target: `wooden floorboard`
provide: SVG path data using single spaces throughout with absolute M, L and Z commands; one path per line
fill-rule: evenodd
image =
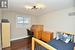
M 1 49 L 4 50 L 31 50 L 31 38 L 26 38 L 24 39 L 16 40 L 11 42 L 11 47 Z

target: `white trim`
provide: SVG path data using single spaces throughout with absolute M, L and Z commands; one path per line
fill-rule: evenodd
M 21 39 L 29 37 L 30 36 L 24 36 L 26 37 L 22 37 L 11 39 L 10 41 L 18 40 Z

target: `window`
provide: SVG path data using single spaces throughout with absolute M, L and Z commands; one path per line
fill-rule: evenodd
M 17 23 L 19 24 L 23 24 L 24 20 L 23 17 L 17 17 Z
M 29 22 L 30 18 L 25 16 L 17 16 L 17 26 L 21 27 L 19 26 L 24 27 L 29 24 Z

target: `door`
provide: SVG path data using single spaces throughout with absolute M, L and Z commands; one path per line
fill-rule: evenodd
M 2 23 L 2 48 L 10 47 L 10 23 Z

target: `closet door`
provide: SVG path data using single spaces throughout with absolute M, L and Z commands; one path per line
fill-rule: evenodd
M 10 47 L 10 23 L 2 23 L 2 48 Z

